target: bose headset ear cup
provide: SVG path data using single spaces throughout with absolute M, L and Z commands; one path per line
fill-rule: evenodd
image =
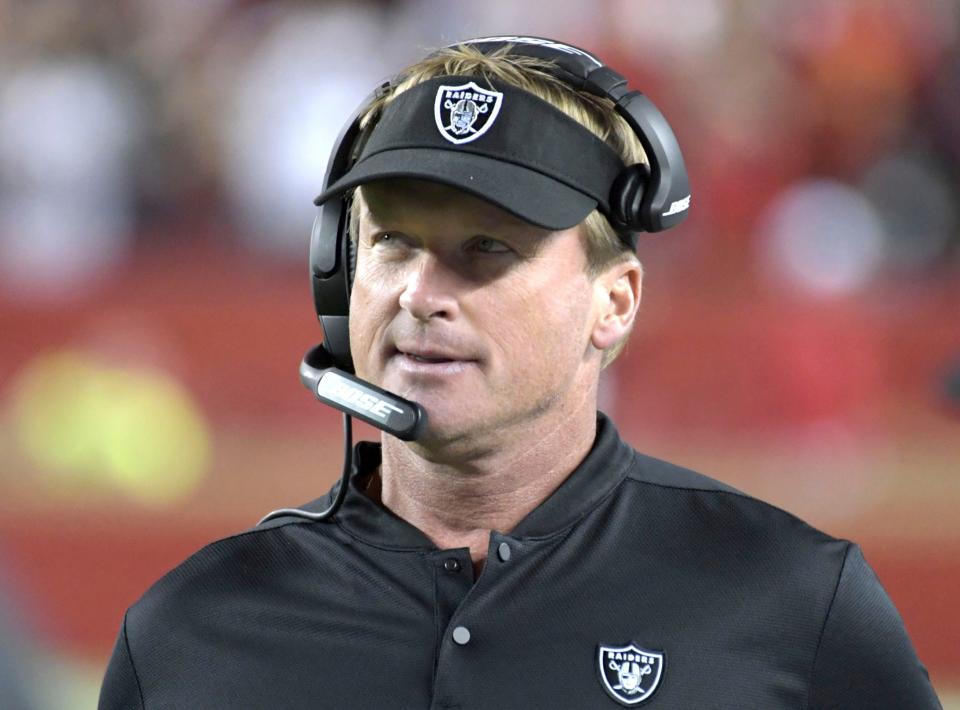
M 638 163 L 627 167 L 618 175 L 611 187 L 609 220 L 617 231 L 642 231 L 647 227 L 642 222 L 642 204 L 651 171 L 647 165 Z
M 613 101 L 616 111 L 630 126 L 643 146 L 651 167 L 644 185 L 642 207 L 632 210 L 633 195 L 616 192 L 623 208 L 618 215 L 624 219 L 624 225 L 615 228 L 620 232 L 658 232 L 677 225 L 687 217 L 690 201 L 689 178 L 677 139 L 665 118 L 649 98 L 629 87 L 627 79 L 585 50 L 547 38 L 523 36 L 499 36 L 471 39 L 456 44 L 469 44 L 485 55 L 504 50 L 509 54 L 550 60 L 557 68 L 552 74 L 574 88 Z M 631 247 L 636 247 L 636 240 L 623 233 Z

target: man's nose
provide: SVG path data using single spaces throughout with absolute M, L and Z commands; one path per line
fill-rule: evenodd
M 400 307 L 407 311 L 417 320 L 425 321 L 436 318 L 450 319 L 455 318 L 459 311 L 458 300 L 458 277 L 455 271 L 434 255 L 427 252 L 420 255 L 407 279 L 399 300 Z

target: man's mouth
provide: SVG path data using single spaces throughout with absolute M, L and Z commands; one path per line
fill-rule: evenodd
M 396 348 L 393 355 L 399 358 L 401 363 L 406 363 L 407 368 L 425 372 L 427 368 L 436 368 L 436 372 L 449 370 L 453 368 L 458 371 L 468 364 L 475 362 L 472 358 L 467 357 L 448 351 L 436 349 L 410 348 Z
M 433 357 L 423 356 L 400 351 L 401 354 L 412 359 L 417 362 L 433 364 L 439 363 L 454 362 L 453 358 Z

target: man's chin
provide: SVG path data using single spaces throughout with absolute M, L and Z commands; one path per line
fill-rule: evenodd
M 429 439 L 437 443 L 452 441 L 469 434 L 471 429 L 477 428 L 473 424 L 474 418 L 471 411 L 460 411 L 455 402 L 450 401 L 442 402 L 435 402 L 433 397 L 426 397 L 416 401 L 424 408 L 427 415 L 427 424 L 424 430 L 423 440 Z
M 482 390 L 478 390 L 474 383 L 462 378 L 434 381 L 406 377 L 402 374 L 388 371 L 376 384 L 386 390 L 422 406 L 427 415 L 427 424 L 417 442 L 421 446 L 437 450 L 450 450 L 452 446 L 463 445 L 476 438 L 489 423 L 497 418 L 483 403 L 489 403 Z
M 447 460 L 467 459 L 482 453 L 490 447 L 483 442 L 485 438 L 484 433 L 483 419 L 476 416 L 476 412 L 465 412 L 451 411 L 450 401 L 432 406 L 429 400 L 421 403 L 427 414 L 426 426 L 416 441 L 410 442 L 410 446 L 425 458 L 438 461 Z

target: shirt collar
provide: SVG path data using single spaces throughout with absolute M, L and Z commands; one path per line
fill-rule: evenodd
M 632 448 L 621 440 L 612 420 L 598 411 L 596 439 L 587 456 L 557 489 L 518 524 L 509 536 L 519 539 L 547 537 L 568 527 L 587 514 L 625 478 L 633 453 Z M 381 463 L 380 443 L 359 442 L 354 449 L 354 470 L 350 480 L 350 488 L 342 506 L 334 518 L 348 533 L 377 546 L 401 550 L 436 549 L 432 542 L 418 529 L 368 497 L 363 489 L 371 474 Z M 335 491 L 307 506 L 308 510 L 325 508 Z

